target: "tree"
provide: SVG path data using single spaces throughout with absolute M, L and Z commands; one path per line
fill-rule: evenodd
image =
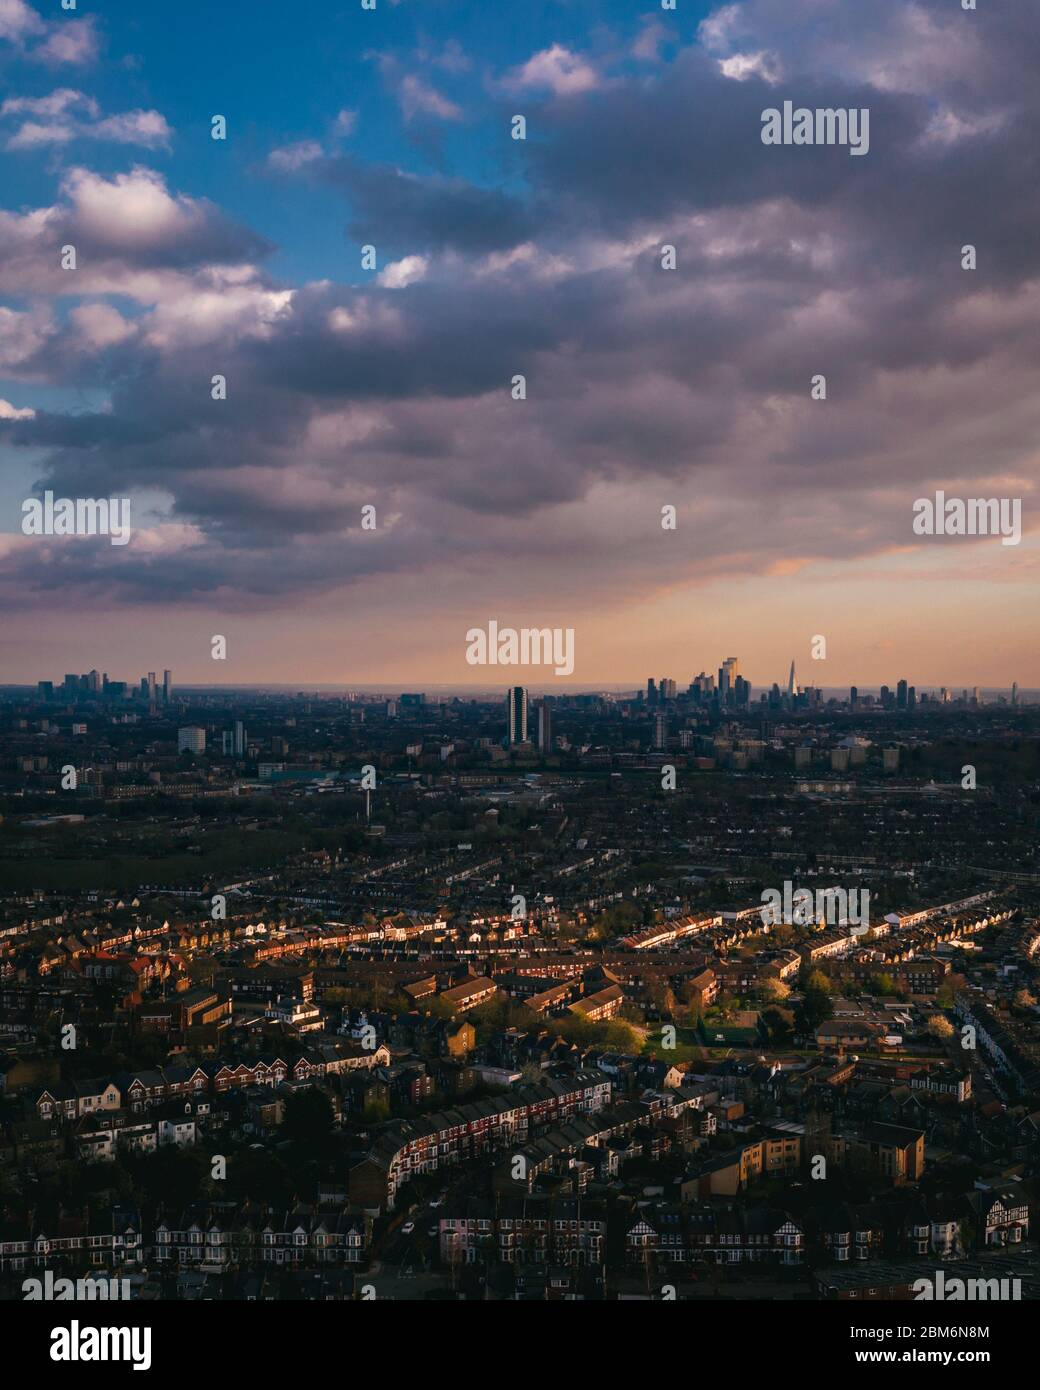
M 805 990 L 801 1001 L 797 1008 L 797 1018 L 799 1031 L 803 1033 L 811 1033 L 821 1024 L 833 1017 L 833 1007 L 829 994 L 815 985 L 810 985 Z
M 966 988 L 967 984 L 966 978 L 961 974 L 954 973 L 946 977 L 936 996 L 937 1002 L 940 1006 L 945 1008 L 952 1007 L 958 994 Z
M 335 1117 L 331 1102 L 325 1093 L 316 1087 L 309 1087 L 293 1093 L 286 1099 L 282 1131 L 285 1138 L 308 1144 L 320 1144 L 328 1138 L 332 1131 Z
M 796 1021 L 796 1016 L 793 1011 L 774 1005 L 766 1009 L 762 1015 L 762 1019 L 768 1030 L 770 1040 L 777 1045 L 782 1045 L 790 1040 Z
M 943 1043 L 953 1037 L 955 1030 L 953 1026 L 943 1014 L 934 1014 L 927 1019 L 926 1028 L 927 1033 Z
M 638 1039 L 631 1026 L 618 1017 L 607 1023 L 604 1038 L 605 1045 L 612 1050 L 624 1053 L 632 1053 L 638 1051 Z
M 791 989 L 784 982 L 776 978 L 767 978 L 760 981 L 756 987 L 756 992 L 764 1002 L 779 1003 L 788 998 Z
M 267 1150 L 248 1147 L 235 1154 L 234 1159 L 228 1166 L 227 1193 L 240 1201 L 253 1201 L 277 1206 L 286 1204 L 291 1201 L 294 1189 L 293 1179 L 281 1157 Z

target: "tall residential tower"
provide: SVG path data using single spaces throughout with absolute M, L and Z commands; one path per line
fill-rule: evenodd
M 511 687 L 507 695 L 507 718 L 508 740 L 510 745 L 528 741 L 528 698 L 526 688 L 519 686 Z

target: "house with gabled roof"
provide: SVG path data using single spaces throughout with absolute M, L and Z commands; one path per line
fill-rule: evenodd
M 1029 1203 L 1028 1196 L 1021 1183 L 1006 1182 L 984 1187 L 971 1193 L 967 1199 L 976 1223 L 976 1242 L 979 1248 L 997 1248 L 1018 1246 L 1029 1237 Z

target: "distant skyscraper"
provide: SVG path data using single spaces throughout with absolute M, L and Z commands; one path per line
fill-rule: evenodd
M 648 678 L 647 684 L 646 699 L 648 704 L 652 704 L 656 703 L 657 697 L 657 690 L 655 678 Z
M 787 695 L 792 699 L 798 695 L 798 687 L 796 677 L 795 662 L 792 661 L 790 668 L 788 684 L 787 685 Z
M 667 747 L 668 727 L 667 717 L 664 713 L 660 713 L 655 716 L 654 723 L 653 746 L 655 751 L 662 751 Z
M 154 702 L 156 698 L 156 672 L 149 672 L 147 675 L 147 695 L 149 702 Z
M 732 682 L 731 671 L 728 661 L 718 668 L 717 678 L 720 703 L 725 704 L 727 700 L 732 687 Z
M 1018 686 L 1017 681 L 1012 683 L 1011 690 L 1011 706 L 1017 706 L 1018 702 Z
M 508 740 L 510 744 L 526 742 L 528 737 L 528 702 L 527 691 L 523 686 L 511 687 L 507 695 L 507 718 Z
M 904 679 L 900 679 L 897 684 L 896 703 L 898 708 L 906 709 L 907 703 L 908 682 Z
M 169 669 L 165 669 L 163 675 L 163 702 L 169 704 L 172 699 L 172 673 Z
M 850 706 L 853 710 L 856 708 L 858 701 L 858 688 L 853 685 L 850 689 Z
M 178 729 L 178 752 L 188 751 L 194 754 L 200 754 L 205 751 L 206 737 L 205 729 L 193 726 Z
M 246 748 L 246 732 L 242 721 L 235 721 L 234 728 L 234 742 L 233 746 L 234 756 L 240 757 L 244 756 Z
M 537 737 L 539 750 L 544 753 L 552 752 L 552 715 L 551 706 L 544 698 L 538 707 L 538 730 Z

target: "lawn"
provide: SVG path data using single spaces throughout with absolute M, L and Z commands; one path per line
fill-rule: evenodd
M 659 1061 L 688 1062 L 702 1059 L 705 1051 L 698 1040 L 696 1032 L 693 1028 L 683 1027 L 676 1027 L 676 1046 L 672 1048 L 662 1047 L 662 1028 L 658 1026 L 647 1034 L 642 1051 L 644 1056 L 654 1053 Z

